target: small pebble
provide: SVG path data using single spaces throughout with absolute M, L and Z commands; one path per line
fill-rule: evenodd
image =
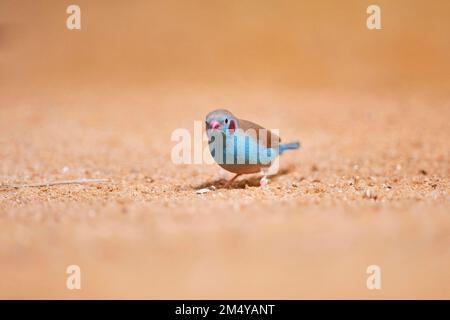
M 207 193 L 211 191 L 209 188 L 204 188 L 202 189 L 196 190 L 196 194 L 203 194 Z

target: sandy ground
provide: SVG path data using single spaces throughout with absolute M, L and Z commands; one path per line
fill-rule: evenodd
M 359 0 L 281 1 L 132 1 L 77 1 L 81 8 L 82 30 L 66 30 L 66 3 L 61 1 L 0 1 L 0 298 L 292 298 L 450 298 L 450 84 L 449 1 L 402 0 L 377 2 L 382 8 L 382 30 L 370 31 L 366 28 L 367 3 Z M 270 178 L 268 190 L 260 189 L 258 174 L 239 178 L 232 190 L 221 188 L 231 175 L 216 165 L 196 164 L 176 165 L 171 161 L 172 131 L 180 127 L 193 131 L 193 120 L 202 121 L 209 110 L 226 107 L 242 118 L 279 130 L 283 141 L 300 140 L 303 148 L 282 156 L 279 174 Z M 10 186 L 85 178 L 108 180 L 104 183 L 18 188 Z M 81 290 L 66 289 L 66 269 L 70 264 L 81 267 Z M 381 267 L 381 290 L 368 290 L 366 269 L 370 264 Z M 216 190 L 199 196 L 195 190 L 213 185 Z
M 299 138 L 303 143 L 302 150 L 282 155 L 279 175 L 272 177 L 267 191 L 260 188 L 258 175 L 240 178 L 232 191 L 220 188 L 229 174 L 216 165 L 174 165 L 170 159 L 172 130 L 179 127 L 193 129 L 193 120 L 201 120 L 212 105 L 225 101 L 216 101 L 207 94 L 200 98 L 181 91 L 175 97 L 164 98 L 161 93 L 135 92 L 116 96 L 113 102 L 97 98 L 109 95 L 105 92 L 77 94 L 87 103 L 74 109 L 71 97 L 64 102 L 56 97 L 35 101 L 32 109 L 27 101 L 0 109 L 1 155 L 0 253 L 2 277 L 0 295 L 4 298 L 296 298 L 450 298 L 449 134 L 449 106 L 437 97 L 367 98 L 354 94 L 350 100 L 336 94 L 312 93 L 302 96 L 291 93 L 249 94 L 232 109 L 235 113 L 280 130 L 285 140 Z M 81 178 L 108 178 L 110 183 L 9 189 L 5 185 L 74 179 Z M 66 266 L 78 264 L 82 271 L 82 291 L 72 291 L 65 288 Z M 380 265 L 382 272 L 382 290 L 371 291 L 366 288 L 366 267 L 373 264 Z M 203 195 L 195 194 L 196 189 L 213 185 L 218 189 Z M 237 100 L 231 92 L 229 100 Z

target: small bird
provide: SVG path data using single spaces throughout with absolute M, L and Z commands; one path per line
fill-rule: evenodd
M 226 183 L 225 187 L 229 188 L 235 179 L 242 174 L 246 174 L 257 173 L 262 171 L 264 175 L 260 182 L 267 181 L 266 172 L 278 155 L 282 154 L 285 150 L 297 149 L 301 146 L 298 142 L 290 143 L 280 143 L 281 139 L 275 134 L 259 125 L 249 121 L 237 118 L 230 111 L 223 109 L 218 109 L 207 114 L 205 121 L 209 147 L 212 156 L 217 163 L 223 168 L 228 171 L 236 174 L 233 178 Z

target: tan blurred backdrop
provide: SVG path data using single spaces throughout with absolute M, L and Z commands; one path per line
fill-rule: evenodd
M 366 8 L 374 2 L 359 0 L 336 1 L 332 0 L 310 1 L 113 1 L 16 1 L 2 0 L 0 4 L 0 38 L 2 85 L 13 83 L 41 86 L 56 84 L 107 85 L 113 84 L 153 86 L 166 83 L 189 84 L 221 84 L 237 86 L 271 85 L 304 90 L 311 88 L 333 88 L 374 90 L 381 87 L 391 90 L 421 90 L 438 89 L 447 90 L 450 86 L 450 61 L 449 18 L 450 2 L 445 0 L 426 1 L 416 0 L 376 1 L 381 8 L 382 30 L 368 30 L 366 26 Z M 66 30 L 66 7 L 74 2 L 81 7 L 82 30 L 77 31 Z

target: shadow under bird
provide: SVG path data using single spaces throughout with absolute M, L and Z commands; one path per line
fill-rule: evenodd
M 274 163 L 275 159 L 285 151 L 298 149 L 301 145 L 297 142 L 289 143 L 281 143 L 281 139 L 275 134 L 261 126 L 250 121 L 237 118 L 230 111 L 223 109 L 219 109 L 208 113 L 205 121 L 209 147 L 212 156 L 217 163 L 223 168 L 228 171 L 236 174 L 224 187 L 229 188 L 234 181 L 239 175 L 263 172 L 263 177 L 261 180 L 261 186 L 266 181 L 267 169 Z

